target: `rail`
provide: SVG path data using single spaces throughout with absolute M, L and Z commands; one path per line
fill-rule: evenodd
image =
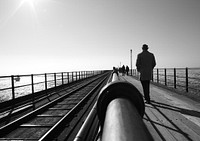
M 13 100 L 19 97 L 31 94 L 52 88 L 54 88 L 58 86 L 66 84 L 83 79 L 95 75 L 103 73 L 105 71 L 80 71 L 76 72 L 67 72 L 49 73 L 37 74 L 21 75 L 1 76 L 0 77 L 0 102 L 6 101 Z
M 156 83 L 158 83 L 178 90 L 187 92 L 195 94 L 199 94 L 200 90 L 199 86 L 200 84 L 200 68 L 157 68 L 153 70 L 153 77 L 152 81 Z M 138 79 L 139 77 L 139 72 L 136 71 L 138 70 L 133 70 L 133 76 L 136 76 Z
M 65 89 L 57 92 L 58 97 L 54 99 L 34 110 L 8 123 L 0 128 L 0 140 L 57 140 L 67 140 L 72 137 L 74 133 L 83 119 L 86 114 L 87 116 L 87 110 L 91 109 L 92 106 L 96 100 L 98 93 L 98 89 L 102 88 L 104 81 L 108 78 L 108 73 L 104 73 L 104 74 L 90 78 L 91 79 L 86 79 L 77 85 L 75 85 L 69 89 Z
M 124 81 L 120 81 L 117 74 L 113 72 L 113 75 L 112 82 L 108 84 L 101 90 L 97 103 L 97 111 L 100 122 L 102 133 L 101 140 L 104 141 L 116 141 L 129 140 L 148 141 L 152 140 L 152 138 L 142 120 L 142 118 L 144 114 L 145 108 L 143 98 L 139 91 L 138 91 L 136 87 L 129 83 Z
M 94 106 L 89 115 L 81 128 L 74 141 L 94 140 L 103 141 L 115 141 L 130 140 L 147 141 L 153 140 L 152 137 L 148 131 L 142 120 L 144 113 L 145 108 L 144 103 L 142 96 L 139 92 L 133 85 L 129 83 L 124 81 L 120 81 L 118 74 L 112 72 L 112 76 L 108 82 L 108 84 L 104 86 L 101 90 L 95 107 Z M 97 134 L 95 137 L 95 133 Z

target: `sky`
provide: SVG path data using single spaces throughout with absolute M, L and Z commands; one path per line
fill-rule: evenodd
M 141 52 L 143 44 L 148 44 L 150 50 L 155 56 L 157 64 L 156 68 L 189 67 L 200 67 L 200 10 L 200 0 L 0 0 L 0 75 L 25 74 L 55 72 L 60 72 L 92 70 L 103 70 L 112 69 L 113 66 L 118 67 L 121 65 L 130 65 L 130 51 L 132 48 L 132 65 L 134 69 L 137 55 Z

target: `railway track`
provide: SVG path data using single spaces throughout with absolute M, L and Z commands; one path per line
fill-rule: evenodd
M 105 84 L 110 74 L 108 73 L 94 79 L 86 81 L 88 82 L 81 83 L 75 87 L 72 87 L 68 89 L 63 89 L 54 94 L 59 95 L 47 103 L 41 106 L 37 106 L 38 108 L 7 124 L 1 127 L 0 128 L 0 140 L 33 140 L 31 141 L 38 140 L 42 141 L 47 140 L 73 140 L 81 125 L 84 120 L 95 102 L 99 91 Z

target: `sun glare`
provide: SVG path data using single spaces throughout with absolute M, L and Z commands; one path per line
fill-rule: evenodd
M 35 5 L 37 1 L 35 0 L 22 0 L 22 5 L 27 4 L 32 8 L 34 8 Z

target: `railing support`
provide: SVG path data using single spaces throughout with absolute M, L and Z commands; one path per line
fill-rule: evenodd
M 167 86 L 167 76 L 166 67 L 164 70 L 165 82 L 165 86 Z
M 174 68 L 174 87 L 176 90 L 176 68 Z
M 157 69 L 157 83 L 159 83 L 159 69 Z
M 45 89 L 46 91 L 48 87 L 47 84 L 47 74 L 45 72 Z
M 56 73 L 54 73 L 54 78 L 55 88 L 56 86 Z
M 12 75 L 11 78 L 12 91 L 12 98 L 14 101 L 15 97 L 15 92 L 14 79 L 14 75 Z
M 64 80 L 63 73 L 61 73 L 62 79 L 62 86 L 64 84 Z
M 188 92 L 188 68 L 186 66 L 186 92 Z

